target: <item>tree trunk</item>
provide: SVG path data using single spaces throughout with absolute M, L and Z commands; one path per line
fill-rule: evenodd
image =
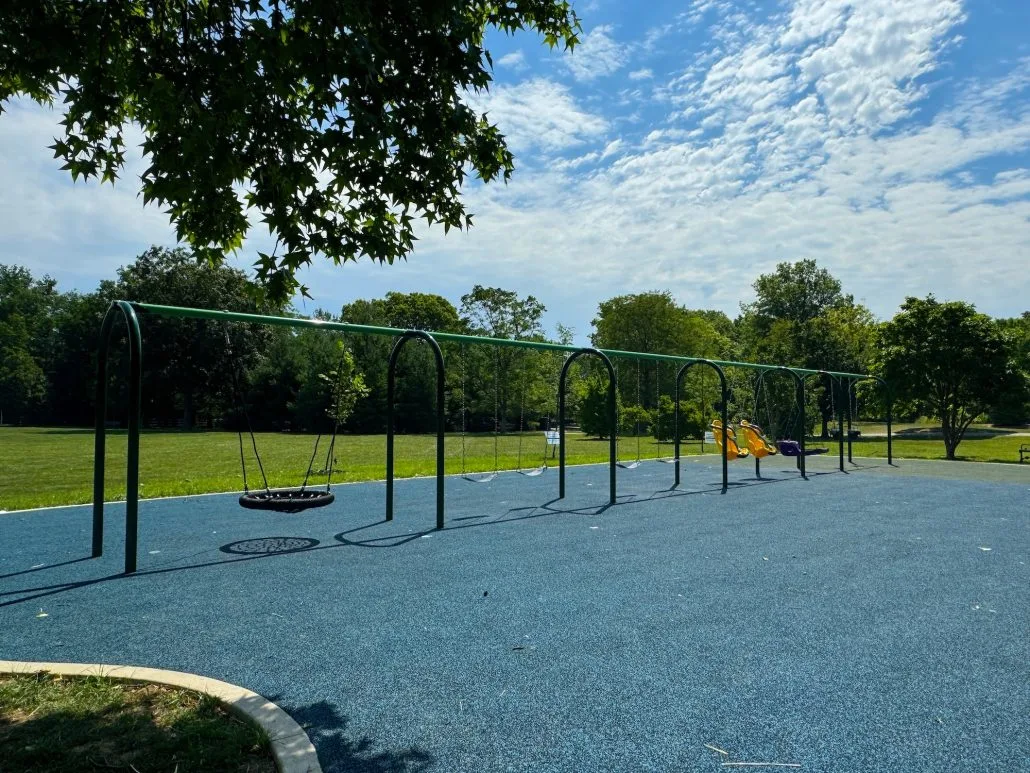
M 946 460 L 955 460 L 955 452 L 957 445 L 957 441 L 955 435 L 955 429 L 946 410 L 942 412 L 942 434 L 946 449 Z
M 188 389 L 184 391 L 183 400 L 183 430 L 190 430 L 193 428 L 194 418 L 194 408 L 192 390 Z

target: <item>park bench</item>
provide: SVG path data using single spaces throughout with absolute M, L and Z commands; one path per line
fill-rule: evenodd
M 850 429 L 848 432 L 848 438 L 853 439 L 858 439 L 861 435 L 861 431 L 857 429 Z M 829 429 L 829 434 L 831 438 L 836 439 L 840 436 L 841 433 L 839 429 L 835 428 Z
M 1022 444 L 1019 450 L 1019 461 L 1021 464 L 1026 461 L 1030 460 L 1030 444 Z

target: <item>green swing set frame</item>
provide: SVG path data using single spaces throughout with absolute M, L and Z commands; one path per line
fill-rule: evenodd
M 886 390 L 888 437 L 888 464 L 893 464 L 891 445 L 891 396 L 889 387 L 881 378 L 865 374 L 835 372 L 740 362 L 722 361 L 663 354 L 602 349 L 536 341 L 504 339 L 450 333 L 361 325 L 304 318 L 283 317 L 115 300 L 108 309 L 101 326 L 97 366 L 93 494 L 92 557 L 102 556 L 104 539 L 106 416 L 108 373 L 107 364 L 111 335 L 117 321 L 123 319 L 128 330 L 129 370 L 124 566 L 126 574 L 137 570 L 139 485 L 139 455 L 143 342 L 139 318 L 153 317 L 209 320 L 331 330 L 347 333 L 383 336 L 395 339 L 388 364 L 387 395 L 388 409 L 386 459 L 386 520 L 392 520 L 394 508 L 394 401 L 397 358 L 404 345 L 413 340 L 422 340 L 430 347 L 436 366 L 436 528 L 442 529 L 445 523 L 444 446 L 445 423 L 444 358 L 438 342 L 511 347 L 566 354 L 559 376 L 558 393 L 559 469 L 559 499 L 566 496 L 566 388 L 570 366 L 582 357 L 598 359 L 608 373 L 607 406 L 609 425 L 615 430 L 609 433 L 609 505 L 617 502 L 617 450 L 616 381 L 612 357 L 678 364 L 675 399 L 676 415 L 674 437 L 676 486 L 680 481 L 679 401 L 684 374 L 695 365 L 713 368 L 721 381 L 724 427 L 729 394 L 723 368 L 732 367 L 762 370 L 787 370 L 797 378 L 800 405 L 805 406 L 803 376 L 821 374 L 850 380 L 851 385 L 872 378 Z M 722 492 L 728 489 L 726 452 L 722 457 Z M 804 476 L 804 459 L 800 469 Z

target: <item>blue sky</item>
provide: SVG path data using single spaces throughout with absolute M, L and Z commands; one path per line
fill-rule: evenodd
M 777 3 L 722 0 L 640 3 L 593 0 L 576 5 L 584 26 L 583 42 L 572 55 L 548 51 L 532 33 L 489 38 L 496 68 L 492 91 L 468 98 L 505 131 L 518 162 L 511 184 L 469 185 L 465 195 L 476 224 L 467 234 L 428 229 L 408 262 L 383 268 L 368 262 L 335 268 L 323 261 L 304 274 L 316 300 L 300 304 L 306 312 L 393 290 L 437 292 L 456 302 L 475 282 L 535 294 L 548 306 L 547 323 L 564 322 L 585 338 L 599 300 L 621 293 L 666 288 L 689 307 L 718 308 L 732 315 L 750 298 L 753 279 L 784 260 L 814 257 L 879 317 L 890 317 L 906 295 L 968 300 L 993 316 L 1013 316 L 1030 308 L 1030 4 L 1023 0 L 861 0 L 791 0 Z M 116 188 L 71 182 L 47 152 L 59 115 L 19 101 L 0 120 L 0 216 L 6 247 L 2 261 L 49 273 L 65 288 L 90 289 L 152 243 L 173 245 L 173 231 L 159 210 L 143 207 L 132 184 L 144 161 L 134 158 Z M 265 243 L 257 233 L 234 262 L 245 269 Z

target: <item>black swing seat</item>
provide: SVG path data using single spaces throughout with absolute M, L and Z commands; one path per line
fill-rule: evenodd
M 800 444 L 794 440 L 778 440 L 776 444 L 781 454 L 790 457 L 798 457 L 802 455 Z M 819 455 L 828 453 L 830 449 L 823 447 L 817 448 L 806 448 L 803 455 L 808 456 Z
M 335 501 L 334 493 L 323 489 L 293 488 L 291 489 L 278 489 L 246 492 L 239 497 L 239 503 L 243 508 L 290 513 L 295 513 L 314 508 L 326 506 Z

